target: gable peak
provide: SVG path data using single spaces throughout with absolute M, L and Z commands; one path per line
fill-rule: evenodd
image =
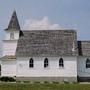
M 20 27 L 17 16 L 16 11 L 14 10 L 10 21 L 7 29 L 4 30 L 20 30 Z

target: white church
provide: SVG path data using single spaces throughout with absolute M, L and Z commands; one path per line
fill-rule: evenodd
M 77 34 L 75 30 L 21 30 L 20 27 L 15 10 L 13 13 L 7 29 L 5 29 L 5 37 L 3 41 L 3 54 L 1 58 L 0 59 L 0 70 L 1 76 L 16 77 L 17 80 L 21 80 L 40 81 L 59 81 L 57 82 L 66 81 L 73 81 L 77 82 L 78 80 L 78 79 L 82 81 L 90 81 L 90 41 L 77 41 Z

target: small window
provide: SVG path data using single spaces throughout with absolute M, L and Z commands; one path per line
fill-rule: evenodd
M 90 59 L 87 58 L 86 61 L 86 68 L 90 68 Z
M 45 58 L 44 63 L 44 68 L 48 67 L 48 58 Z
M 29 61 L 29 67 L 32 68 L 34 67 L 34 60 L 31 58 Z
M 10 34 L 10 39 L 14 39 L 14 33 L 12 31 Z
M 0 76 L 1 74 L 1 64 L 0 66 Z
M 60 58 L 59 61 L 59 67 L 64 67 L 63 58 Z

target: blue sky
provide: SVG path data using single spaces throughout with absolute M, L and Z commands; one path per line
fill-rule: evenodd
M 19 21 L 22 29 L 23 25 L 24 27 L 25 21 L 29 19 L 29 20 L 32 19 L 32 18 L 37 20 L 38 21 L 39 21 L 45 17 L 47 17 L 49 22 L 53 24 L 58 24 L 62 27 L 69 29 L 76 29 L 78 34 L 78 40 L 90 40 L 90 0 L 0 0 L 0 39 L 4 38 L 3 37 L 3 31 L 6 27 L 7 29 L 8 23 L 9 21 L 11 16 L 14 9 L 16 10 Z

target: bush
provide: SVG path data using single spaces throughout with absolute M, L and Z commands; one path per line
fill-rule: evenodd
M 1 76 L 0 81 L 11 82 L 15 82 L 16 80 L 12 77 L 2 77 Z
M 25 83 L 30 83 L 30 81 L 22 81 Z
M 52 81 L 54 82 L 51 83 L 55 84 L 59 84 L 59 82 Z
M 45 84 L 49 84 L 49 82 L 48 81 L 44 81 Z
M 33 82 L 36 84 L 40 84 L 40 82 L 38 81 Z
M 69 84 L 71 82 L 65 81 L 64 80 L 64 84 Z

